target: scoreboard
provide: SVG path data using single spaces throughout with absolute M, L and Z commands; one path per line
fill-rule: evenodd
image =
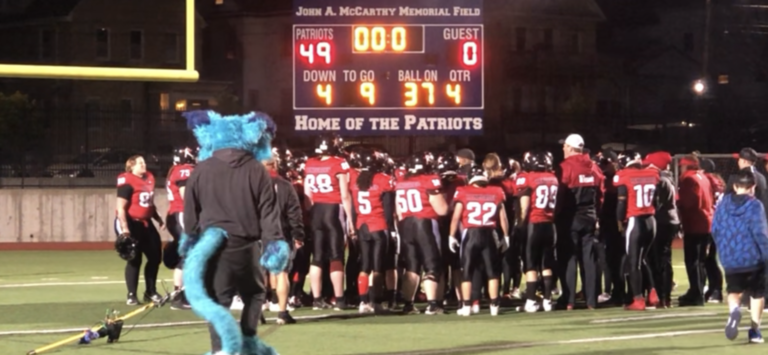
M 474 135 L 482 133 L 484 101 L 484 32 L 481 0 L 294 0 L 293 51 L 293 107 L 296 132 L 314 134 L 325 131 L 333 131 L 345 135 Z

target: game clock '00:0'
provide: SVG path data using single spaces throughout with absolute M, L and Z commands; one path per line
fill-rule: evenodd
M 432 82 L 423 82 L 419 83 L 413 82 L 405 82 L 404 85 L 404 100 L 403 104 L 407 107 L 413 107 L 418 105 L 420 96 L 426 97 L 427 105 L 435 105 L 436 85 Z M 376 104 L 376 87 L 375 83 L 369 82 L 360 83 L 359 93 L 364 100 L 368 102 L 372 106 Z M 316 94 L 319 99 L 329 106 L 333 103 L 333 86 L 330 84 L 317 84 L 316 89 Z M 453 84 L 449 83 L 445 85 L 445 94 L 455 105 L 460 105 L 462 99 L 461 84 L 457 83 Z

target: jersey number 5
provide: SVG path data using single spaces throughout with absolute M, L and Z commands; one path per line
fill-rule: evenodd
M 372 212 L 372 208 L 371 204 L 369 200 L 370 193 L 367 191 L 360 191 L 358 194 L 358 200 L 357 198 L 358 206 L 358 213 L 362 215 L 367 215 Z
M 139 194 L 139 206 L 146 208 L 152 206 L 153 198 L 153 192 L 143 192 Z
M 421 196 L 418 190 L 411 189 L 409 190 L 398 190 L 396 193 L 396 202 L 398 207 L 400 211 L 407 212 L 416 213 L 422 211 L 423 205 L 421 200 Z
M 497 207 L 494 203 L 487 202 L 482 204 L 477 202 L 469 202 L 466 207 L 468 211 L 468 223 L 472 225 L 479 226 L 487 226 L 494 224 L 490 221 L 496 214 Z M 482 214 L 482 220 L 478 219 Z
M 633 188 L 636 194 L 636 208 L 646 208 L 651 207 L 653 200 L 656 185 L 651 184 L 647 184 L 645 185 L 635 185 Z
M 556 204 L 556 199 L 558 188 L 558 186 L 554 185 L 550 186 L 542 185 L 537 187 L 535 191 L 536 195 L 536 199 L 534 202 L 535 207 L 539 209 L 554 209 Z
M 316 193 L 329 193 L 333 191 L 332 180 L 330 175 L 324 174 L 317 175 L 307 175 L 305 179 L 305 184 L 309 187 L 311 192 Z

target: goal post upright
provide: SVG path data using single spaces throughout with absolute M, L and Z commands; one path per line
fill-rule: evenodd
M 159 69 L 137 68 L 104 67 L 70 66 L 32 65 L 0 64 L 0 77 L 9 78 L 54 79 L 93 80 L 140 81 L 179 82 L 195 82 L 199 80 L 199 74 L 195 68 L 195 0 L 185 0 L 186 54 L 186 69 Z

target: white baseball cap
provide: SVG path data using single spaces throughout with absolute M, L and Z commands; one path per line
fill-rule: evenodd
M 584 148 L 585 142 L 584 144 L 584 140 L 581 135 L 577 134 L 570 134 L 566 139 L 562 140 L 559 141 L 560 144 L 565 144 L 571 147 L 576 148 Z

